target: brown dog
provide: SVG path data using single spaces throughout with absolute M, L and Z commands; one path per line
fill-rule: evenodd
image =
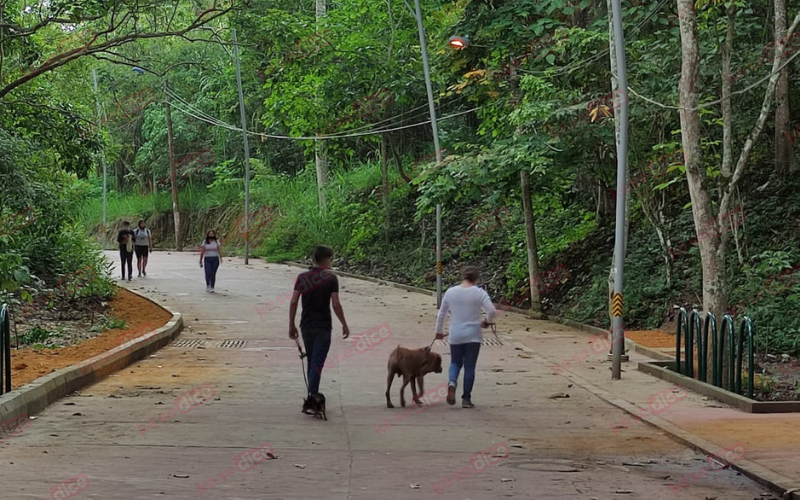
M 403 348 L 398 345 L 389 357 L 388 365 L 387 389 L 385 394 L 388 408 L 394 408 L 390 398 L 390 389 L 395 376 L 403 376 L 403 384 L 400 391 L 401 406 L 405 407 L 404 389 L 411 382 L 413 401 L 418 405 L 423 403 L 418 399 L 424 394 L 423 376 L 431 372 L 442 373 L 442 359 L 441 355 L 431 352 L 430 347 L 415 350 Z M 420 390 L 417 394 L 416 385 L 418 381 Z

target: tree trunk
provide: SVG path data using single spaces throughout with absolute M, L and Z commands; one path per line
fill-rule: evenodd
M 172 125 L 170 103 L 170 96 L 169 96 L 167 83 L 165 80 L 164 84 L 166 101 L 165 102 L 166 109 L 167 131 L 171 183 L 172 193 L 173 211 L 176 251 L 182 251 L 182 241 L 180 229 L 180 217 L 176 170 L 174 158 L 173 132 Z
M 538 261 L 538 252 L 535 231 L 535 221 L 533 216 L 530 189 L 530 183 L 529 172 L 525 170 L 520 170 L 522 198 L 526 233 L 526 240 L 529 275 L 529 281 L 531 292 L 531 313 L 542 313 L 542 306 L 540 293 L 545 287 L 539 268 Z
M 318 192 L 319 206 L 320 210 L 324 210 L 326 205 L 324 189 L 327 183 L 328 173 L 328 168 L 327 151 L 325 141 L 315 140 L 315 160 L 318 188 Z M 326 15 L 326 0 L 315 0 L 316 18 L 316 31 L 319 32 L 319 20 Z
M 384 210 L 384 229 L 385 243 L 389 245 L 390 218 L 389 201 L 388 159 L 387 159 L 386 134 L 381 134 L 381 161 L 382 183 L 382 195 Z
M 789 65 L 781 69 L 776 88 L 775 132 L 775 155 L 776 167 L 779 172 L 787 174 L 797 171 L 797 161 L 791 144 L 788 138 L 790 127 L 789 86 Z M 774 22 L 775 40 L 782 40 L 786 35 L 787 28 L 786 11 L 786 0 L 775 0 L 775 17 Z
M 526 234 L 526 242 L 529 276 L 529 282 L 531 302 L 530 314 L 541 314 L 542 310 L 541 291 L 545 289 L 545 285 L 539 269 L 538 254 L 535 231 L 535 221 L 533 215 L 530 188 L 530 173 L 523 168 L 520 172 L 521 180 L 521 192 Z M 515 107 L 521 102 L 518 76 L 515 64 L 510 64 L 510 78 L 512 93 L 512 102 Z M 515 132 L 517 136 L 521 134 L 519 127 Z
M 680 108 L 680 118 L 687 179 L 692 206 L 692 210 L 701 258 L 703 274 L 702 278 L 703 304 L 706 312 L 712 312 L 719 318 L 724 313 L 726 302 L 724 245 L 720 245 L 721 239 L 717 231 L 713 231 L 707 236 L 703 230 L 709 222 L 716 220 L 709 193 L 704 184 L 705 177 L 700 144 L 701 131 L 698 105 L 699 98 L 700 54 L 695 15 L 692 0 L 678 0 L 678 11 L 685 14 L 679 18 L 681 37 L 682 65 L 679 88 Z

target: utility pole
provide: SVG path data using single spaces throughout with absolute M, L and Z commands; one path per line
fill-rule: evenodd
M 325 142 L 315 139 L 315 160 L 318 188 L 318 192 L 319 206 L 321 211 L 325 209 L 326 203 L 324 192 L 324 188 L 327 183 L 328 171 L 327 155 Z M 326 0 L 315 0 L 315 9 L 316 23 L 315 30 L 318 34 L 320 21 L 326 14 L 327 7 Z
M 441 149 L 439 143 L 438 128 L 429 67 L 425 35 L 419 0 L 415 0 L 416 18 L 421 49 L 424 74 L 426 86 L 434 145 L 437 165 L 442 162 Z M 436 208 L 436 268 L 437 290 L 437 309 L 441 307 L 442 297 L 442 224 L 441 217 L 442 209 L 441 204 L 437 203 Z
M 614 281 L 614 293 L 612 301 L 612 380 L 621 379 L 621 365 L 624 342 L 623 320 L 622 316 L 623 306 L 623 269 L 625 253 L 625 226 L 627 150 L 629 105 L 628 98 L 624 38 L 620 0 L 613 0 L 613 21 L 615 44 L 615 54 L 617 63 L 618 95 L 623 100 L 619 114 L 620 122 L 620 130 L 617 151 L 618 162 L 617 175 L 617 198 L 615 228 L 615 259 L 616 275 Z
M 249 147 L 246 122 L 246 116 L 243 95 L 237 37 L 236 36 L 236 29 L 232 29 L 232 37 L 234 46 L 234 50 L 239 101 L 243 134 L 245 161 L 245 211 L 244 215 L 245 235 L 245 265 L 249 263 L 249 201 L 250 173 L 250 166 Z
M 176 250 L 182 252 L 182 245 L 180 235 L 180 218 L 176 171 L 174 157 L 173 130 L 172 125 L 170 104 L 171 100 L 169 95 L 167 82 L 165 79 L 164 83 L 167 129 L 169 156 L 170 172 L 172 192 L 173 210 Z
M 103 248 L 106 249 L 107 243 L 107 233 L 108 229 L 107 224 L 107 166 L 105 161 L 104 148 L 101 146 L 100 158 L 103 171 L 103 202 L 102 206 L 103 228 Z M 92 70 L 95 97 L 95 104 L 98 123 L 98 130 L 101 123 L 102 123 L 98 92 L 98 79 L 96 69 Z

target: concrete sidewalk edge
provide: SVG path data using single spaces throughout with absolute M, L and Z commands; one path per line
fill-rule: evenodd
M 165 325 L 149 333 L 118 346 L 111 350 L 77 364 L 66 367 L 39 378 L 10 392 L 0 396 L 0 421 L 28 417 L 39 412 L 58 400 L 74 392 L 97 382 L 168 344 L 180 331 L 183 323 L 181 314 L 171 310 L 132 290 L 128 291 L 147 300 L 171 313 L 172 317 Z
M 502 311 L 517 313 L 535 319 L 545 321 L 553 321 L 590 333 L 606 335 L 607 340 L 613 340 L 609 330 L 585 324 L 558 316 L 552 316 L 545 314 L 538 314 L 531 311 L 503 305 L 496 306 Z M 354 274 L 334 269 L 335 273 L 342 276 L 382 284 L 404 290 L 419 293 L 430 296 L 436 296 L 436 292 L 425 289 L 372 277 Z M 626 338 L 625 343 L 626 352 L 631 351 L 637 352 L 653 359 L 665 361 L 674 359 L 674 357 L 659 351 L 642 346 Z M 305 264 L 292 261 L 285 261 L 280 264 L 304 268 L 309 267 Z
M 697 451 L 714 457 L 724 464 L 725 460 L 716 453 L 722 451 L 718 445 L 686 431 L 659 417 L 652 415 L 640 416 L 640 408 L 633 404 L 616 396 L 573 373 L 565 371 L 560 374 L 606 402 L 661 430 L 676 441 Z M 793 484 L 791 479 L 766 468 L 751 460 L 742 459 L 728 465 L 756 482 L 781 494 L 785 500 L 800 500 L 800 488 Z M 409 291 L 435 296 L 435 292 L 375 278 L 362 276 L 335 270 L 338 275 L 378 283 Z M 605 334 L 609 341 L 613 340 L 610 331 L 564 318 L 553 316 L 544 316 L 544 320 L 552 320 L 588 333 Z M 626 338 L 625 342 L 626 350 L 631 350 L 657 360 L 674 360 L 673 356 L 637 344 Z M 513 342 L 524 352 L 547 364 L 555 363 L 518 341 Z M 305 264 L 293 262 L 283 262 L 283 264 L 306 268 Z M 530 311 L 518 310 L 507 308 L 525 315 L 530 317 Z
M 688 432 L 661 418 L 654 415 L 642 415 L 639 407 L 606 391 L 578 375 L 568 371 L 558 374 L 567 378 L 604 401 L 661 430 L 678 442 L 702 453 L 712 456 L 722 463 L 727 462 L 717 454 L 721 452 L 720 446 Z M 792 484 L 791 479 L 766 468 L 751 460 L 741 459 L 733 463 L 729 463 L 730 467 L 756 482 L 781 494 L 785 500 L 800 500 L 800 494 L 796 493 L 797 486 Z M 525 345 L 519 341 L 515 341 L 516 346 L 529 355 L 547 364 L 553 362 Z

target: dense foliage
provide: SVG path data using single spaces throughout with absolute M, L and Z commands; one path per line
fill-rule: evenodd
M 270 206 L 276 218 L 255 235 L 254 253 L 272 260 L 305 258 L 312 244 L 324 242 L 336 248 L 342 266 L 430 288 L 435 275 L 435 205 L 443 205 L 445 282 L 455 281 L 457 268 L 466 263 L 480 264 L 493 297 L 510 300 L 527 292 L 529 271 L 520 172 L 529 173 L 538 262 L 543 274 L 563 263 L 570 273 L 566 281 L 546 288 L 544 310 L 597 324 L 608 324 L 607 278 L 613 246 L 616 171 L 615 114 L 623 96 L 610 85 L 608 5 L 594 0 L 422 1 L 444 165 L 435 165 L 417 26 L 407 2 L 330 2 L 323 17 L 307 2 L 253 0 L 247 3 L 173 2 L 152 7 L 126 1 L 107 8 L 91 2 L 37 8 L 63 9 L 59 15 L 25 13 L 23 2 L 11 1 L 0 7 L 3 53 L 0 84 L 0 164 L 4 215 L 33 205 L 41 217 L 12 236 L 1 236 L 0 275 L 9 292 L 27 280 L 17 269 L 46 277 L 71 270 L 73 255 L 97 255 L 77 234 L 79 227 L 101 237 L 102 157 L 108 165 L 110 231 L 120 219 L 148 218 L 162 246 L 174 246 L 167 102 L 170 106 L 178 206 L 183 215 L 179 238 L 192 245 L 212 226 L 239 244 L 234 227 L 244 208 L 244 160 L 232 29 L 238 37 L 251 169 L 251 211 Z M 626 325 L 655 328 L 671 318 L 673 305 L 702 306 L 701 261 L 696 242 L 707 230 L 694 220 L 683 160 L 678 95 L 682 62 L 679 24 L 687 15 L 674 0 L 650 2 L 623 2 L 628 70 L 630 217 L 625 274 Z M 746 219 L 727 229 L 726 292 L 728 306 L 755 318 L 762 349 L 800 353 L 797 307 L 799 284 L 753 300 L 768 278 L 797 264 L 797 167 L 784 168 L 777 159 L 775 126 L 769 121 L 757 140 L 734 199 Z M 703 170 L 709 181 L 720 178 L 723 154 L 722 65 L 727 26 L 734 20 L 732 149 L 739 151 L 759 114 L 771 65 L 752 66 L 774 37 L 772 4 L 697 0 L 691 13 L 699 33 Z M 451 35 L 469 36 L 471 45 L 460 51 L 447 46 Z M 790 61 L 788 103 L 796 101 L 794 63 Z M 67 208 L 87 199 L 77 219 Z M 323 207 L 317 192 L 320 174 L 325 182 Z M 202 161 L 188 155 L 205 150 L 212 156 Z M 92 69 L 98 72 L 98 93 L 92 90 Z M 382 187 L 382 162 L 388 167 L 388 183 Z M 105 118 L 96 123 L 95 97 Z M 789 2 L 789 21 L 800 6 Z M 327 160 L 326 169 L 317 169 L 317 157 Z M 50 20 L 34 31 L 38 18 Z M 54 251 L 33 252 L 45 244 Z

